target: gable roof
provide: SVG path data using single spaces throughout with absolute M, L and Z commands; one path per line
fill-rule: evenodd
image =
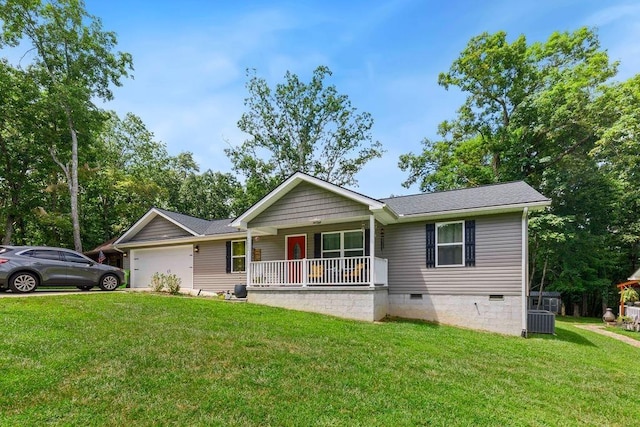
M 368 207 L 374 213 L 378 213 L 381 217 L 382 222 L 386 222 L 387 217 L 395 216 L 386 207 L 385 203 L 367 196 L 320 179 L 302 172 L 296 172 L 247 210 L 235 219 L 231 224 L 231 227 L 246 228 L 247 224 L 256 217 L 278 201 L 292 189 L 302 182 L 306 182 L 326 190 L 337 194 Z
M 125 244 L 155 218 L 159 216 L 169 221 L 178 227 L 188 232 L 192 236 L 172 239 L 170 240 L 194 240 L 208 236 L 215 236 L 239 232 L 229 226 L 233 219 L 206 220 L 199 218 L 167 210 L 153 207 L 146 214 L 113 243 L 116 245 L 121 245 Z M 135 245 L 140 245 L 140 242 L 136 242 Z
M 549 204 L 550 200 L 522 181 L 488 185 L 477 187 L 403 196 L 380 199 L 401 217 L 416 215 L 443 214 L 473 210 L 480 210 L 503 209 L 528 207 L 541 207 Z
M 169 219 L 176 224 L 195 235 L 200 235 L 204 233 L 210 224 L 210 221 L 166 210 L 158 208 L 154 208 L 166 218 Z
M 152 208 L 137 222 L 119 238 L 115 241 L 114 245 L 124 245 L 158 215 L 188 232 L 191 236 L 169 239 L 173 242 L 184 242 L 228 238 L 233 234 L 241 236 L 247 228 L 247 224 L 279 200 L 300 183 L 306 182 L 366 206 L 374 217 L 383 224 L 460 216 L 473 214 L 477 215 L 521 211 L 525 208 L 540 209 L 549 205 L 552 201 L 522 181 L 489 185 L 478 187 L 386 198 L 378 200 L 297 171 L 236 219 L 227 219 L 207 220 L 158 208 Z M 160 244 L 163 240 L 150 242 L 147 244 Z

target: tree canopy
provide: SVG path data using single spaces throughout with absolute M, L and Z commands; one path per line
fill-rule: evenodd
M 332 75 L 328 67 L 320 66 L 314 70 L 310 83 L 303 83 L 297 75 L 287 72 L 284 81 L 272 88 L 252 70 L 247 71 L 248 81 L 246 85 L 249 95 L 245 100 L 246 111 L 238 122 L 239 129 L 248 134 L 250 138 L 242 144 L 225 150 L 235 169 L 247 178 L 247 193 L 250 201 L 256 201 L 288 176 L 297 171 L 305 172 L 338 185 L 356 185 L 355 176 L 369 160 L 382 156 L 382 145 L 372 140 L 371 131 L 374 121 L 369 113 L 360 113 L 354 108 L 346 95 L 339 94 L 334 85 L 325 85 L 325 79 Z
M 114 51 L 117 41 L 114 32 L 103 31 L 100 19 L 87 13 L 82 0 L 58 0 L 45 2 L 40 0 L 5 0 L 0 3 L 0 19 L 2 26 L 0 45 L 18 46 L 25 45 L 24 49 L 33 54 L 33 60 L 29 67 L 42 92 L 41 102 L 46 103 L 49 114 L 48 121 L 60 130 L 48 133 L 47 140 L 49 152 L 64 174 L 68 188 L 75 250 L 82 251 L 78 202 L 79 189 L 78 166 L 80 145 L 85 147 L 96 130 L 101 118 L 93 103 L 93 99 L 111 100 L 113 96 L 111 86 L 119 86 L 132 68 L 132 60 L 129 54 Z
M 472 38 L 448 71 L 440 74 L 437 82 L 445 88 L 455 87 L 467 94 L 454 119 L 445 121 L 438 128 L 439 140 L 423 140 L 423 152 L 403 154 L 398 165 L 409 174 L 404 186 L 419 183 L 423 191 L 455 188 L 523 179 L 553 200 L 550 210 L 532 220 L 531 260 L 533 288 L 546 286 L 563 291 L 582 313 L 598 313 L 599 303 L 612 295 L 611 283 L 626 277 L 635 267 L 638 255 L 638 220 L 633 212 L 638 203 L 637 179 L 638 165 L 638 76 L 621 83 L 612 83 L 618 64 L 610 61 L 594 30 L 581 28 L 573 32 L 554 33 L 544 42 L 528 43 L 523 35 L 510 42 L 505 32 L 485 33 Z

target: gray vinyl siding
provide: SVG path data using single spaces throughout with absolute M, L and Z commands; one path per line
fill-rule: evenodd
M 463 219 L 476 219 L 476 267 L 448 267 L 426 268 L 426 239 L 425 222 L 389 225 L 385 227 L 385 241 L 384 250 L 378 256 L 388 259 L 389 277 L 389 293 L 412 293 L 442 295 L 521 295 L 521 240 L 521 214 L 504 214 Z
M 299 184 L 274 204 L 269 207 L 249 223 L 248 227 L 272 226 L 298 224 L 310 224 L 315 217 L 322 220 L 367 217 L 370 213 L 368 207 L 345 197 L 318 187 L 309 183 L 304 182 Z
M 228 290 L 233 291 L 235 284 L 246 284 L 246 273 L 226 273 L 226 241 L 222 241 L 202 242 L 198 243 L 199 248 L 199 252 L 194 254 L 194 273 L 193 275 L 194 289 L 199 289 L 219 292 Z
M 137 242 L 168 239 L 191 236 L 190 233 L 164 218 L 156 216 L 141 230 L 135 235 L 133 237 L 122 243 L 131 242 Z

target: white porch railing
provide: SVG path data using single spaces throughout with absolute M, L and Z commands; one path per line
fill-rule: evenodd
M 248 285 L 253 286 L 319 286 L 336 285 L 343 286 L 366 285 L 388 285 L 387 260 L 375 257 L 365 256 L 360 257 L 312 259 L 267 261 L 251 262 L 249 266 Z

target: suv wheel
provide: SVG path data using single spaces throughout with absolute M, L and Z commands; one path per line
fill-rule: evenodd
M 38 284 L 38 279 L 33 273 L 27 272 L 20 272 L 11 277 L 9 284 L 10 288 L 13 292 L 20 293 L 28 293 L 33 291 L 37 288 Z
M 101 280 L 100 279 L 99 287 L 104 291 L 112 291 L 114 290 L 120 285 L 119 280 L 117 276 L 112 274 L 108 274 L 104 276 L 103 276 Z

